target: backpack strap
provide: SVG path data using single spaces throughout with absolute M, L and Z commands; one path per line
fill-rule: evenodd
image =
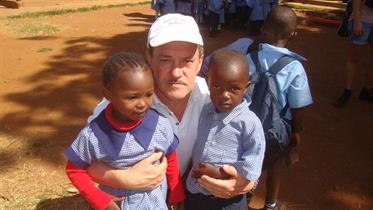
M 280 71 L 286 66 L 293 61 L 296 60 L 296 59 L 287 55 L 285 55 L 281 57 L 268 69 L 269 70 L 267 71 L 273 75 L 275 75 Z
M 263 70 L 261 65 L 259 61 L 258 51 L 254 51 L 250 53 L 250 55 L 256 68 L 257 73 L 258 72 L 262 72 Z
M 268 69 L 269 74 L 275 75 L 280 71 L 286 66 L 293 61 L 296 60 L 296 59 L 287 55 L 285 55 L 281 57 Z M 280 114 L 281 117 L 284 117 L 288 111 L 289 109 L 289 105 L 287 102 L 285 106 L 281 111 Z M 276 95 L 277 97 L 277 94 Z

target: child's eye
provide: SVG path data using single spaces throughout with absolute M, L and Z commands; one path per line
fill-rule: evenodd
M 137 96 L 128 96 L 127 99 L 132 100 L 140 98 Z
M 147 97 L 151 97 L 153 94 L 153 92 L 150 92 L 146 94 Z
M 213 88 L 217 90 L 220 90 L 221 88 L 221 86 L 219 85 L 215 85 L 217 84 L 213 85 Z
M 230 92 L 235 93 L 241 90 L 240 89 L 239 87 L 232 87 L 227 90 Z

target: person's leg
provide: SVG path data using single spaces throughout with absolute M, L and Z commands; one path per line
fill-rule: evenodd
M 367 68 L 366 69 L 365 81 L 364 86 L 360 93 L 359 98 L 366 101 L 373 102 L 373 41 L 369 43 L 370 49 L 370 61 L 371 65 Z M 372 34 L 372 38 L 373 40 L 373 36 Z M 370 33 L 373 34 L 373 32 Z
M 218 31 L 218 27 L 220 15 L 217 13 L 210 11 L 209 12 L 209 16 L 210 28 L 210 32 L 209 36 L 211 37 L 215 37 L 217 35 Z
M 267 170 L 266 187 L 266 194 L 265 205 L 264 210 L 271 209 L 277 209 L 277 204 L 280 187 L 281 181 L 281 177 L 283 173 L 285 166 L 286 168 L 284 158 L 280 158 L 270 166 L 269 166 Z
M 360 59 L 361 55 L 362 48 L 366 47 L 369 42 L 371 30 L 369 24 L 363 23 L 363 34 L 358 37 L 353 34 L 349 37 L 352 43 L 349 48 L 348 53 L 346 64 L 346 75 L 345 88 L 343 92 L 337 99 L 333 104 L 336 108 L 341 107 L 347 103 L 351 96 L 353 83 L 357 69 L 357 64 Z M 360 98 L 365 100 L 364 97 L 366 88 L 360 93 Z M 352 33 L 352 21 L 349 24 L 349 33 Z

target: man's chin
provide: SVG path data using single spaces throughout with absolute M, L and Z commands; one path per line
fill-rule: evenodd
M 189 92 L 185 90 L 175 90 L 168 92 L 167 97 L 169 100 L 173 100 L 177 101 L 178 100 L 182 100 L 186 98 L 189 94 Z

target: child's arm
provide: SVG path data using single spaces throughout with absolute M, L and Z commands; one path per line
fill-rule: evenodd
M 292 117 L 292 126 L 291 143 L 291 147 L 297 147 L 300 142 L 300 134 L 303 129 L 303 120 L 304 108 L 299 108 L 295 109 L 291 109 Z
M 173 204 L 179 203 L 183 201 L 185 198 L 184 190 L 180 173 L 180 171 L 178 163 L 176 151 L 174 151 L 169 154 L 170 155 L 166 155 L 167 163 L 167 168 L 166 173 L 168 185 L 169 192 L 168 195 L 168 203 Z
M 75 166 L 72 162 L 68 161 L 66 167 L 66 173 L 69 178 L 74 186 L 79 190 L 81 196 L 95 209 L 101 210 L 106 209 L 116 209 L 112 207 L 117 205 L 113 202 L 113 196 L 102 191 L 96 187 L 92 181 L 92 178 L 88 174 L 86 169 L 78 168 L 80 167 Z

